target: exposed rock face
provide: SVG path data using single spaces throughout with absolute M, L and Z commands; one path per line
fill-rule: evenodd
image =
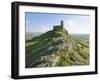
M 83 45 L 72 38 L 68 33 L 68 31 L 63 28 L 57 28 L 59 29 L 55 29 L 47 32 L 37 37 L 35 37 L 31 40 L 34 42 L 36 42 L 36 43 L 29 47 L 26 47 L 26 68 L 39 67 L 56 67 L 65 66 L 82 65 L 88 65 L 89 63 L 89 48 Z M 62 24 L 59 26 L 63 26 L 63 22 Z

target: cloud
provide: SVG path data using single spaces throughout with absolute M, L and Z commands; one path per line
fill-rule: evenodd
M 64 25 L 65 29 L 67 29 L 70 34 L 85 34 L 89 33 L 89 24 L 85 24 L 79 23 L 82 21 L 78 22 L 73 19 L 74 20 L 70 19 L 68 20 L 64 21 Z
M 68 30 L 69 33 L 74 33 L 75 32 L 75 28 L 74 30 L 75 26 L 76 26 L 74 21 L 72 20 L 66 20 L 68 21 L 64 21 L 64 26 L 66 30 Z

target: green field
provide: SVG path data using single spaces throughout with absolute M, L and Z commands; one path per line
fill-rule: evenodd
M 89 47 L 89 35 L 87 34 L 77 34 L 73 35 L 70 35 L 79 42 Z

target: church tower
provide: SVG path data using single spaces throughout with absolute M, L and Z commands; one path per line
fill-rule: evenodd
M 63 19 L 61 22 L 61 23 L 62 28 L 64 24 L 63 23 Z
M 64 28 L 64 26 L 63 19 L 60 23 L 60 25 L 57 25 L 53 27 L 53 30 L 63 30 Z
M 62 30 L 64 28 L 64 24 L 62 19 L 61 24 Z

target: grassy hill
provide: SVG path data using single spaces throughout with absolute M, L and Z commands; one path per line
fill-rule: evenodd
M 38 36 L 33 37 L 28 40 L 26 40 L 26 48 L 25 46 L 26 52 L 26 68 L 39 67 L 56 67 L 67 66 L 84 65 L 88 65 L 89 63 L 89 45 L 87 45 L 81 41 L 76 39 L 79 39 L 80 37 L 78 38 L 79 37 L 73 38 L 76 36 L 69 35 L 68 31 L 64 29 L 60 29 L 58 30 L 52 30 Z M 82 37 L 84 36 L 80 36 Z

